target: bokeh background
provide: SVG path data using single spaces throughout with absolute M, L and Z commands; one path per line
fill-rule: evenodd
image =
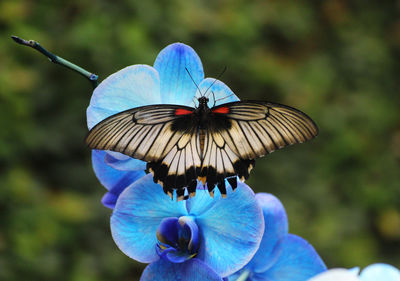
M 321 128 L 319 137 L 308 143 L 287 148 L 258 161 L 248 183 L 254 190 L 272 193 L 281 199 L 288 212 L 290 231 L 307 239 L 316 249 L 329 267 L 362 267 L 378 261 L 400 266 L 400 97 L 399 93 L 400 55 L 400 1 L 360 1 L 336 0 L 314 1 L 250 1 L 244 0 L 222 1 L 181 0 L 163 1 L 139 1 L 74 0 L 68 1 L 1 0 L 0 5 L 0 280 L 71 280 L 75 281 L 138 280 L 145 265 L 131 260 L 118 250 L 111 237 L 109 227 L 110 211 L 99 204 L 104 191 L 91 169 L 90 154 L 83 141 L 86 134 L 85 112 L 92 90 L 90 83 L 78 74 L 51 63 L 32 49 L 15 44 L 10 38 L 12 34 L 38 41 L 49 50 L 98 74 L 102 79 L 128 65 L 142 63 L 151 65 L 161 49 L 170 43 L 180 41 L 192 46 L 202 59 L 207 76 L 216 77 L 226 65 L 228 69 L 221 79 L 242 99 L 260 99 L 288 104 L 307 112 Z

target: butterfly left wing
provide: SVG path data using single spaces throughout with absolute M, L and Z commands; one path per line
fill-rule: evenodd
M 116 151 L 147 162 L 147 169 L 154 174 L 154 181 L 161 184 L 165 192 L 172 196 L 173 189 L 177 189 L 178 197 L 182 197 L 186 186 L 192 194 L 196 187 L 196 170 L 199 171 L 201 164 L 199 149 L 200 145 L 197 131 L 193 123 L 194 108 L 175 105 L 151 105 L 132 109 L 110 116 L 92 128 L 87 137 L 86 142 L 90 148 L 95 149 Z
M 147 162 L 156 161 L 162 159 L 175 144 L 191 129 L 191 123 L 187 121 L 193 113 L 193 108 L 184 106 L 170 105 L 149 105 L 135 108 L 118 113 L 105 119 L 92 128 L 86 138 L 86 142 L 90 148 L 102 150 L 109 150 L 122 153 L 137 159 L 143 160 Z

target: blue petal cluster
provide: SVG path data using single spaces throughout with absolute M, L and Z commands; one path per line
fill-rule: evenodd
M 152 174 L 144 175 L 145 163 L 116 152 L 92 150 L 92 158 L 95 174 L 108 191 L 101 200 L 105 206 L 114 209 L 111 218 L 111 229 L 113 238 L 119 248 L 128 256 L 140 262 L 149 263 L 142 275 L 141 280 L 238 280 L 263 280 L 290 281 L 303 280 L 325 270 L 325 266 L 311 245 L 301 238 L 288 233 L 287 217 L 281 202 L 270 194 L 255 194 L 245 183 L 239 183 L 235 193 L 227 183 L 228 199 L 223 199 L 218 189 L 212 199 L 205 190 L 198 190 L 196 196 L 185 201 L 177 202 L 164 194 L 160 185 L 153 183 Z M 203 68 L 199 57 L 191 47 L 180 43 L 176 43 L 168 46 L 160 52 L 153 67 L 146 65 L 135 65 L 127 67 L 108 77 L 95 89 L 87 111 L 88 129 L 109 116 L 127 109 L 150 104 L 178 104 L 194 106 L 197 98 L 207 90 L 212 91 L 217 101 L 223 98 L 223 103 L 239 100 L 223 82 L 210 78 L 204 78 Z M 210 99 L 210 107 L 214 101 Z
M 223 277 L 232 274 L 249 262 L 259 247 L 264 231 L 264 223 L 262 211 L 256 200 L 253 191 L 243 183 L 239 183 L 238 187 L 233 193 L 230 188 L 228 194 L 229 200 L 223 199 L 216 189 L 214 199 L 210 197 L 207 191 L 199 190 L 193 198 L 179 202 L 173 201 L 165 195 L 158 184 L 153 183 L 151 175 L 146 175 L 123 191 L 118 200 L 111 218 L 111 229 L 114 240 L 120 249 L 128 256 L 141 262 L 152 263 L 147 270 L 148 274 L 161 270 L 153 264 L 155 262 L 163 266 L 167 263 L 182 264 L 181 266 L 188 266 L 186 262 L 194 258 L 205 264 L 217 274 Z M 170 270 L 174 267 L 167 266 L 164 270 Z M 187 275 L 183 280 L 191 280 Z M 166 278 L 162 276 L 158 278 Z

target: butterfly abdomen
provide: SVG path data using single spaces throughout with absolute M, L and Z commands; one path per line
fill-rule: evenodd
M 205 135 L 205 131 L 201 129 L 199 131 L 199 135 L 200 149 L 202 155 L 204 150 Z

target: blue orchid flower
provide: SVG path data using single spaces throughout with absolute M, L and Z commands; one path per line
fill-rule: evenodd
M 311 281 L 400 281 L 400 270 L 390 265 L 382 263 L 377 263 L 368 266 L 359 273 L 359 268 L 353 268 L 349 270 L 341 268 L 337 268 L 331 269 L 318 275 L 308 280 Z
M 229 281 L 293 281 L 303 281 L 317 274 L 326 270 L 326 266 L 312 246 L 305 240 L 298 236 L 288 233 L 288 221 L 286 212 L 281 202 L 275 196 L 265 193 L 258 193 L 255 198 L 263 211 L 265 226 L 265 231 L 259 248 L 257 252 L 250 262 L 238 272 L 229 277 Z
M 129 66 L 107 77 L 94 91 L 87 112 L 87 120 L 89 129 L 104 119 L 119 112 L 136 107 L 151 104 L 176 104 L 194 106 L 194 97 L 206 92 L 212 92 L 216 100 L 223 98 L 225 103 L 239 100 L 235 94 L 222 82 L 213 78 L 204 78 L 203 66 L 199 57 L 191 47 L 181 43 L 174 43 L 163 49 L 157 57 L 153 67 L 146 65 L 135 65 Z M 102 201 L 104 205 L 110 208 L 114 208 L 117 198 L 125 188 L 144 175 L 145 162 L 127 156 L 116 152 L 107 151 L 105 152 L 93 150 L 92 159 L 95 172 L 100 181 L 108 190 Z M 210 99 L 209 104 L 213 105 L 214 100 Z M 189 76 L 188 71 L 192 77 Z
M 148 264 L 140 280 L 219 280 L 235 272 L 247 264 L 256 252 L 260 244 L 264 230 L 264 223 L 262 209 L 255 199 L 253 191 L 244 183 L 239 183 L 235 192 L 228 188 L 229 200 L 223 199 L 219 191 L 215 191 L 214 198 L 211 198 L 206 190 L 199 190 L 194 197 L 185 201 L 175 202 L 165 195 L 159 185 L 153 183 L 150 173 L 136 181 L 122 192 L 118 199 L 111 218 L 111 228 L 113 239 L 122 252 L 133 259 Z

